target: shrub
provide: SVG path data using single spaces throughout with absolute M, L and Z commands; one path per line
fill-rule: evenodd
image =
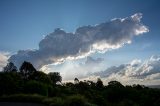
M 10 72 L 0 72 L 0 95 L 7 94 L 13 94 L 21 92 L 21 87 L 22 81 L 20 75 L 18 73 Z
M 26 83 L 24 89 L 25 93 L 32 94 L 39 94 L 44 96 L 48 96 L 48 86 L 46 84 L 32 80 L 27 82 Z

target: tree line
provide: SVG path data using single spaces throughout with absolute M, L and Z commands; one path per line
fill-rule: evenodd
M 20 96 L 12 96 L 15 95 L 20 94 L 31 95 L 36 94 L 44 97 L 48 99 L 43 100 L 47 105 L 56 106 L 130 106 L 160 106 L 160 89 L 154 89 L 146 87 L 142 85 L 129 85 L 123 86 L 120 82 L 116 81 L 110 81 L 107 85 L 103 85 L 102 79 L 98 78 L 96 82 L 91 81 L 87 80 L 81 81 L 77 78 L 74 79 L 74 83 L 70 82 L 66 83 L 62 83 L 62 78 L 58 72 L 51 72 L 47 74 L 41 71 L 37 71 L 31 63 L 29 62 L 24 61 L 22 65 L 21 65 L 19 69 L 11 62 L 6 65 L 0 73 L 0 101 L 3 101 L 5 96 L 5 98 L 17 97 L 19 99 L 24 97 Z M 28 96 L 26 96 L 30 98 L 32 97 Z M 12 100 L 10 99 L 5 99 L 8 100 Z

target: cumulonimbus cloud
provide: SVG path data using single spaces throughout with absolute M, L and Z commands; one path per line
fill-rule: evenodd
M 20 65 L 23 61 L 28 61 L 33 63 L 33 64 L 36 68 L 40 68 L 45 65 L 52 64 L 56 64 L 62 62 L 63 62 L 68 59 L 76 59 L 81 58 L 87 56 L 92 53 L 99 52 L 105 52 L 109 50 L 116 49 L 121 47 L 125 44 L 131 43 L 133 37 L 144 33 L 149 31 L 147 27 L 141 23 L 142 14 L 140 12 L 129 17 L 112 19 L 111 21 L 92 26 L 90 25 L 77 28 L 75 32 L 74 33 L 70 33 L 66 32 L 65 31 L 58 28 L 52 33 L 48 34 L 45 38 L 40 41 L 39 45 L 39 49 L 35 50 L 21 50 L 16 53 L 18 54 L 12 55 L 9 59 L 9 61 L 13 61 L 16 65 Z

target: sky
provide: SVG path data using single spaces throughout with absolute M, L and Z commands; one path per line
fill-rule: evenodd
M 28 61 L 32 63 L 36 68 L 45 72 L 56 71 L 60 72 L 64 80 L 72 80 L 76 77 L 80 79 L 85 79 L 94 80 L 98 77 L 102 78 L 106 84 L 109 80 L 118 80 L 125 84 L 139 83 L 147 85 L 152 84 L 160 84 L 160 51 L 159 47 L 160 33 L 160 17 L 159 10 L 160 0 L 0 0 L 0 70 L 10 61 L 14 62 L 18 68 L 24 60 Z

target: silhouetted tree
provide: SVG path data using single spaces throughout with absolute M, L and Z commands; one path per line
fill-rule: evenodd
M 88 80 L 87 82 L 91 89 L 94 89 L 96 87 L 96 83 L 92 81 Z
M 9 62 L 3 69 L 4 72 L 17 72 L 17 67 L 13 64 L 15 63 Z
M 146 87 L 143 85 L 135 84 L 134 83 L 132 87 L 137 89 L 140 90 Z
M 35 80 L 43 83 L 51 84 L 52 81 L 51 80 L 48 75 L 41 71 L 36 71 L 31 75 L 30 75 L 29 79 L 31 80 Z
M 20 73 L 24 79 L 28 79 L 30 76 L 34 74 L 35 71 L 36 73 L 36 70 L 33 65 L 29 62 L 24 61 L 20 68 Z
M 61 77 L 59 72 L 50 72 L 48 75 L 51 80 L 53 85 L 56 85 L 57 82 L 61 82 L 62 81 L 62 77 Z
M 112 81 L 108 82 L 108 87 L 113 87 L 117 88 L 124 87 L 120 82 L 116 81 Z
M 103 88 L 103 83 L 100 78 L 98 78 L 96 84 L 97 87 L 99 88 Z
M 89 88 L 89 84 L 88 83 L 84 81 L 85 82 L 81 81 L 77 84 L 75 84 L 75 86 L 78 90 L 79 89 L 80 92 L 82 92 L 87 89 Z
M 73 83 L 69 82 L 68 82 L 64 84 L 68 87 L 73 87 L 75 85 Z
M 108 81 L 108 85 L 107 88 L 108 86 L 107 94 L 104 94 L 108 97 L 107 98 L 109 101 L 115 103 L 113 102 L 118 102 L 123 100 L 124 99 L 126 94 L 124 86 L 119 82 L 117 81 L 110 81 L 109 83 Z
M 75 78 L 74 81 L 75 84 L 78 84 L 79 82 L 78 78 Z
M 142 85 L 137 85 L 123 86 L 120 82 L 116 81 L 110 81 L 107 86 L 104 86 L 103 83 L 99 77 L 96 82 L 84 80 L 85 81 L 79 81 L 78 78 L 73 79 L 75 83 L 68 82 L 62 86 L 57 84 L 57 82 L 61 82 L 62 78 L 58 72 L 54 72 L 47 74 L 41 71 L 36 71 L 32 64 L 28 62 L 24 62 L 20 68 L 20 72 L 14 72 L 13 69 L 15 69 L 13 63 L 8 63 L 6 67 L 3 69 L 6 71 L 1 71 L 0 74 L 0 102 L 6 100 L 6 102 L 10 102 L 10 101 L 14 102 L 14 100 L 22 100 L 21 96 L 18 95 L 16 99 L 13 94 L 24 94 L 25 98 L 27 97 L 26 95 L 39 94 L 35 96 L 41 97 L 40 101 L 50 106 L 160 106 L 160 89 L 154 89 L 148 88 Z M 30 96 L 29 95 L 29 99 L 25 99 L 28 102 L 32 102 L 28 100 L 35 99 Z M 43 97 L 39 96 L 43 94 Z M 35 101 L 39 101 L 37 98 Z

